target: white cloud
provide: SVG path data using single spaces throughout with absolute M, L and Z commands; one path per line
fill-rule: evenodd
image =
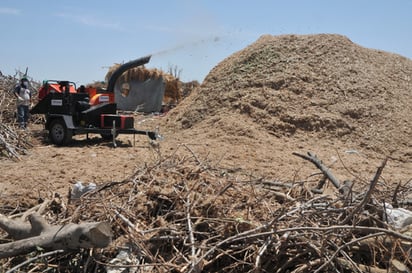
M 11 8 L 0 7 L 0 14 L 16 15 L 18 15 L 22 12 L 21 11 L 17 9 Z
M 73 14 L 59 13 L 54 15 L 61 18 L 63 18 L 68 19 L 76 23 L 92 27 L 93 27 L 116 30 L 122 30 L 122 29 L 119 23 L 115 23 L 107 22 L 107 20 L 104 21 L 93 17 L 94 16 L 88 15 L 83 16 L 79 15 L 75 16 Z

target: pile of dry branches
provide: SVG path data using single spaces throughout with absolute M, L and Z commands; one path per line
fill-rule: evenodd
M 19 80 L 10 76 L 5 76 L 1 75 L 0 78 L 0 123 L 13 123 L 15 120 L 14 112 L 15 114 L 16 108 L 15 99 L 13 95 L 13 91 L 15 87 Z
M 20 155 L 27 154 L 29 149 L 33 146 L 30 140 L 30 136 L 29 132 L 19 129 L 15 126 L 5 123 L 0 123 L 0 157 L 4 156 L 5 157 L 16 160 L 20 160 Z
M 298 272 L 407 272 L 412 266 L 410 248 L 412 238 L 407 219 L 399 229 L 388 223 L 385 204 L 397 207 L 409 192 L 405 184 L 393 188 L 380 178 L 387 160 L 382 163 L 370 181 L 339 182 L 314 154 L 296 155 L 312 162 L 321 170 L 320 179 L 282 182 L 260 178 L 247 177 L 229 169 L 221 169 L 198 157 L 186 146 L 180 146 L 180 150 L 187 150 L 181 155 L 159 160 L 156 164 L 139 168 L 130 178 L 123 181 L 106 183 L 86 193 L 79 199 L 72 199 L 66 204 L 63 198 L 56 198 L 48 204 L 44 216 L 51 224 L 78 223 L 85 221 L 109 222 L 114 234 L 114 241 L 108 248 L 59 253 L 54 252 L 37 254 L 42 260 L 20 266 L 25 270 L 59 268 L 54 272 L 78 271 L 93 272 Z M 13 257 L 1 262 L 4 270 L 22 262 L 20 257 Z M 323 193 L 328 185 L 334 189 L 330 194 Z
M 170 102 L 177 103 L 182 99 L 182 82 L 176 77 L 170 73 L 166 73 L 161 70 L 157 69 L 149 69 L 141 66 L 129 70 L 123 73 L 119 79 L 119 82 L 144 81 L 151 78 L 154 79 L 163 78 L 165 84 L 165 88 L 164 101 L 168 103 Z M 105 77 L 107 82 L 116 69 L 121 65 L 119 64 L 114 64 L 109 70 Z
M 16 160 L 20 159 L 20 155 L 27 153 L 32 146 L 29 132 L 18 129 L 16 121 L 16 108 L 15 97 L 13 94 L 14 89 L 19 80 L 15 77 L 0 75 L 0 157 L 7 157 Z M 31 81 L 31 85 L 33 89 L 38 86 L 38 83 Z

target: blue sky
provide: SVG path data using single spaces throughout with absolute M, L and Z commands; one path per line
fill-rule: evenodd
M 151 62 L 145 66 L 151 68 L 156 67 L 167 71 L 171 67 L 181 70 L 181 79 L 185 81 L 196 80 L 201 82 L 211 69 L 225 58 L 253 43 L 262 35 L 333 33 L 345 35 L 354 42 L 362 46 L 392 52 L 412 59 L 412 0 L 344 0 L 340 1 L 326 0 L 255 0 L 208 0 L 145 1 L 131 0 L 108 1 L 86 0 L 59 1 L 45 0 L 0 0 L 0 11 L 1 40 L 0 47 L 0 70 L 3 74 L 14 75 L 17 68 L 23 72 L 28 66 L 30 76 L 39 81 L 46 79 L 66 79 L 82 84 L 103 80 L 109 66 L 152 54 Z

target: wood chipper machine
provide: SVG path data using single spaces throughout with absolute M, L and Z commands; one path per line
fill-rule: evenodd
M 73 135 L 86 134 L 92 133 L 99 134 L 106 139 L 112 139 L 115 146 L 115 139 L 118 134 L 132 134 L 147 135 L 152 141 L 161 138 L 157 131 L 138 130 L 134 128 L 134 117 L 131 115 L 118 114 L 117 106 L 114 100 L 114 89 L 117 79 L 126 71 L 135 67 L 148 63 L 151 56 L 147 56 L 126 63 L 122 65 L 114 71 L 108 82 L 107 90 L 98 90 L 94 88 L 81 86 L 77 88 L 74 82 L 63 80 L 52 80 L 44 81 L 38 92 L 39 96 L 39 101 L 30 111 L 31 114 L 44 114 L 46 120 L 44 129 L 48 130 L 51 142 L 57 145 L 67 145 L 71 140 Z

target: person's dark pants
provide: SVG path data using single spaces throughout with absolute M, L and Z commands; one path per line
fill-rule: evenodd
M 18 105 L 17 108 L 17 122 L 18 122 L 20 127 L 22 128 L 26 128 L 29 118 L 29 106 L 23 105 Z

